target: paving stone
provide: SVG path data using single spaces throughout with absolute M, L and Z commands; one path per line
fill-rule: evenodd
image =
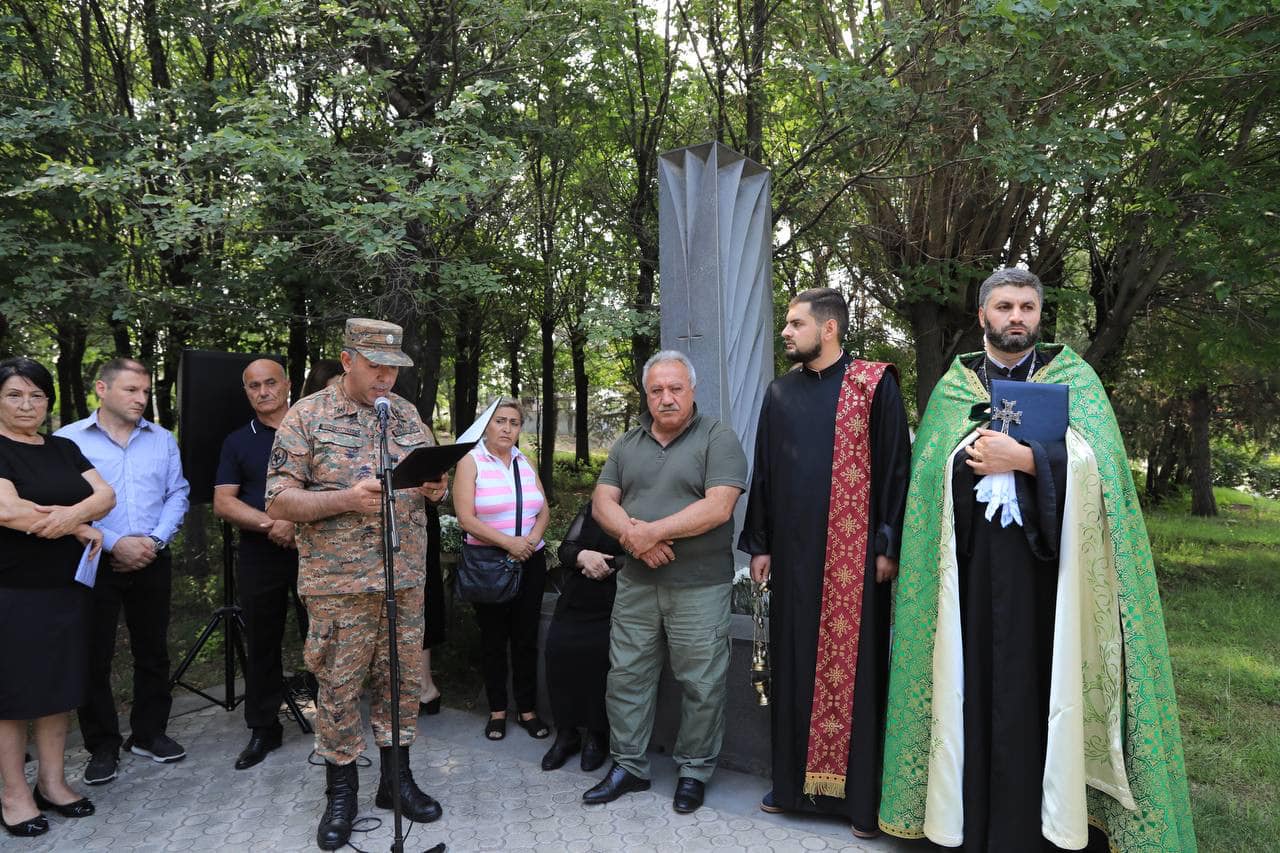
M 420 735 L 409 751 L 419 785 L 443 802 L 445 818 L 427 826 L 404 822 L 407 850 L 421 850 L 445 840 L 451 853 L 494 850 L 583 853 L 693 853 L 730 850 L 759 851 L 847 850 L 874 853 L 923 853 L 929 845 L 886 838 L 854 845 L 843 822 L 758 812 L 758 801 L 768 781 L 720 770 L 708 788 L 708 804 L 692 815 L 679 815 L 670 810 L 676 772 L 668 756 L 654 755 L 654 788 L 603 806 L 583 806 L 580 796 L 602 776 L 580 772 L 575 764 L 546 774 L 537 766 L 547 744 L 521 736 L 492 744 L 479 736 L 482 718 L 447 708 L 438 716 L 420 721 Z M 177 696 L 169 734 L 188 748 L 187 760 L 167 765 L 123 753 L 117 781 L 84 789 L 77 778 L 88 758 L 73 731 L 67 748 L 68 777 L 99 807 L 96 815 L 76 821 L 53 816 L 49 834 L 22 843 L 24 853 L 76 850 L 91 853 L 174 853 L 178 851 L 313 851 L 315 827 L 324 805 L 322 768 L 309 764 L 314 740 L 287 719 L 284 745 L 256 767 L 236 772 L 232 761 L 247 740 L 242 717 Z M 369 851 L 389 849 L 394 833 L 391 812 L 373 807 L 378 778 L 378 756 L 359 767 L 359 832 L 352 838 L 358 848 Z M 28 766 L 29 780 L 34 781 L 35 764 Z

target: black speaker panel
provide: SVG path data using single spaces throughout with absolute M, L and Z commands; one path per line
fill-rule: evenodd
M 273 354 L 249 354 L 187 349 L 182 352 L 178 382 L 179 414 L 179 440 L 184 474 L 190 484 L 190 500 L 192 504 L 212 502 L 213 488 L 221 446 L 227 435 L 250 420 L 254 413 L 243 388 L 242 373 L 251 362 L 261 358 L 269 358 L 284 364 L 283 358 Z

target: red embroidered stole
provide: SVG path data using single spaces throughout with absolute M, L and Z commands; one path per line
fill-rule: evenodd
M 852 360 L 846 368 L 837 405 L 822 600 L 818 634 L 816 669 L 803 793 L 844 798 L 850 744 L 868 538 L 871 467 L 869 424 L 873 398 L 878 384 L 889 364 Z

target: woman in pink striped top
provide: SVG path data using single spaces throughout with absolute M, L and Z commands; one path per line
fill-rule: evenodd
M 515 445 L 525 416 L 520 402 L 504 397 L 491 418 L 483 438 L 457 466 L 454 487 L 454 507 L 469 544 L 499 546 L 522 565 L 519 589 L 513 601 L 499 604 L 473 604 L 481 634 L 483 671 L 490 712 L 484 734 L 493 741 L 505 737 L 507 709 L 507 656 L 510 651 L 512 678 L 519 723 L 534 738 L 546 738 L 551 730 L 537 715 L 537 636 L 546 571 L 543 534 L 549 520 L 549 510 L 535 468 Z M 516 516 L 516 477 L 521 487 L 522 512 L 518 527 Z

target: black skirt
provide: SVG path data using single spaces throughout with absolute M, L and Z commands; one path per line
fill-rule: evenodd
M 79 583 L 53 588 L 0 588 L 0 720 L 31 720 L 76 709 L 84 702 L 88 673 L 88 641 L 92 591 Z

